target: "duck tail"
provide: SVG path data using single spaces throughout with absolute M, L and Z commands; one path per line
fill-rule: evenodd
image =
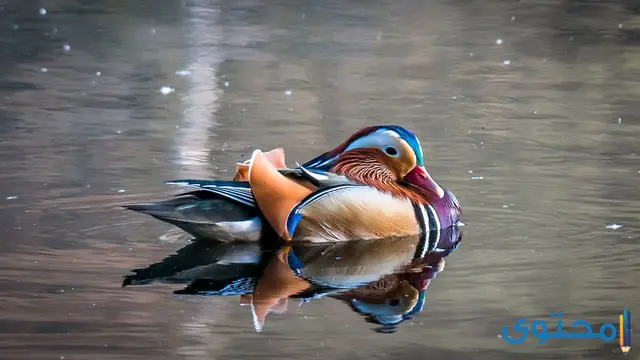
M 252 208 L 227 199 L 211 197 L 207 198 L 187 194 L 186 196 L 181 196 L 164 201 L 122 205 L 125 209 L 149 215 L 164 222 L 174 225 L 198 239 L 208 239 L 225 241 L 236 240 L 249 240 L 254 241 L 260 238 L 262 231 L 262 221 L 256 208 Z
M 162 212 L 167 211 L 166 207 L 158 204 L 159 203 L 142 203 L 140 204 L 132 204 L 122 205 L 123 208 L 137 212 L 146 214 L 154 216 L 160 216 Z

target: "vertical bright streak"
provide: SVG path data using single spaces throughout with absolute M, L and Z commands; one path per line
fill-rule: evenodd
M 219 45 L 221 33 L 218 21 L 220 9 L 209 2 L 196 2 L 188 7 L 189 11 L 188 27 L 189 31 L 189 54 L 188 78 L 189 88 L 183 99 L 184 107 L 184 116 L 177 135 L 176 143 L 181 177 L 210 177 L 206 170 L 209 164 L 209 152 L 212 145 L 210 141 L 210 128 L 216 124 L 215 114 L 219 106 L 218 102 L 219 90 L 217 86 L 217 75 L 219 64 L 224 60 Z
M 178 122 L 174 149 L 177 160 L 177 177 L 210 178 L 212 174 L 208 171 L 210 163 L 209 154 L 211 148 L 215 146 L 212 142 L 211 130 L 216 124 L 216 114 L 219 106 L 218 69 L 224 57 L 220 44 L 223 29 L 219 22 L 220 10 L 217 1 L 205 0 L 187 1 L 186 24 L 185 28 L 187 67 L 188 72 L 185 76 L 188 83 L 188 89 L 182 99 L 184 111 L 182 121 Z M 178 354 L 186 358 L 214 358 L 224 349 L 229 347 L 227 338 L 212 336 L 211 328 L 212 324 L 227 322 L 227 314 L 231 312 L 224 303 L 214 307 L 205 302 L 191 311 L 176 327 L 189 341 L 177 348 Z

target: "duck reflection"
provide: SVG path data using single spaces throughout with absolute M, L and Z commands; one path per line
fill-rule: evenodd
M 287 311 L 289 299 L 305 302 L 324 297 L 336 299 L 346 304 L 354 311 L 362 315 L 367 322 L 380 325 L 376 330 L 380 332 L 394 332 L 397 325 L 423 310 L 426 298 L 426 290 L 433 278 L 444 269 L 444 258 L 456 249 L 462 239 L 462 233 L 458 227 L 453 226 L 423 238 L 422 244 L 417 236 L 328 243 L 293 242 L 281 247 L 265 246 L 275 242 L 222 242 L 216 243 L 195 241 L 160 262 L 143 269 L 135 269 L 132 275 L 125 276 L 123 286 L 150 284 L 156 282 L 188 285 L 173 293 L 186 295 L 239 296 L 240 305 L 247 305 L 251 310 L 256 331 L 262 331 L 269 313 L 281 314 Z

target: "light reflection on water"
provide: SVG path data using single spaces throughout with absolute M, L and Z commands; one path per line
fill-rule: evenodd
M 184 115 L 183 123 L 179 127 L 176 153 L 180 156 L 181 177 L 211 178 L 211 173 L 196 170 L 209 163 L 209 152 L 212 147 L 221 148 L 224 144 L 216 143 L 211 143 L 212 139 L 209 135 L 216 123 L 215 115 L 218 109 L 218 98 L 219 94 L 217 72 L 223 55 L 219 43 L 221 35 L 218 17 L 220 12 L 219 8 L 211 8 L 206 1 L 201 4 L 197 2 L 188 8 L 190 15 L 188 15 L 189 51 L 190 64 L 187 68 L 189 72 L 187 76 L 188 80 L 186 97 L 183 101 Z
M 7 0 L 0 11 L 0 228 L 5 233 L 0 246 L 0 353 L 3 359 L 48 358 L 83 359 L 255 357 L 266 355 L 302 358 L 398 357 L 471 358 L 616 358 L 613 346 L 587 341 L 511 347 L 497 337 L 501 327 L 523 317 L 546 318 L 550 311 L 564 311 L 564 316 L 594 322 L 608 321 L 625 306 L 636 314 L 640 309 L 638 283 L 638 188 L 640 156 L 638 14 L 633 2 L 432 2 L 405 2 L 296 4 L 256 1 L 145 1 L 96 4 L 69 0 L 52 0 L 44 4 Z M 173 194 L 162 181 L 186 176 L 224 178 L 255 148 L 285 147 L 289 161 L 303 161 L 334 146 L 354 130 L 375 123 L 396 123 L 411 129 L 421 138 L 431 175 L 456 194 L 464 207 L 465 244 L 447 260 L 447 267 L 430 286 L 426 309 L 392 335 L 374 334 L 358 314 L 328 298 L 308 303 L 293 312 L 270 318 L 263 334 L 247 330 L 252 317 L 231 298 L 175 297 L 169 284 L 121 289 L 119 279 L 127 271 L 161 259 L 185 245 L 188 238 L 163 223 L 121 210 L 119 205 Z M 163 96 L 162 86 L 174 87 L 175 92 Z M 187 69 L 187 77 L 175 73 Z

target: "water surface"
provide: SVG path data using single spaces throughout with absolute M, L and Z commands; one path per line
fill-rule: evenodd
M 564 311 L 565 319 L 584 319 L 595 324 L 613 321 L 623 307 L 640 314 L 639 186 L 640 182 L 640 15 L 633 1 L 491 1 L 379 1 L 374 3 L 258 1 L 118 1 L 95 3 L 76 0 L 23 1 L 0 1 L 0 231 L 0 354 L 2 359 L 93 359 L 330 358 L 563 359 L 621 358 L 615 345 L 589 340 L 510 345 L 498 337 L 501 328 L 521 317 L 547 319 L 550 311 Z M 120 204 L 164 198 L 178 191 L 162 183 L 171 178 L 227 178 L 255 147 L 266 150 L 283 145 L 291 163 L 305 161 L 331 148 L 362 126 L 391 122 L 411 129 L 421 138 L 430 174 L 456 194 L 464 209 L 465 237 L 462 246 L 447 259 L 447 267 L 430 286 L 424 311 L 400 325 L 394 334 L 379 334 L 358 314 L 333 299 L 318 299 L 280 315 L 271 315 L 263 333 L 254 332 L 251 313 L 233 297 L 175 296 L 177 286 L 166 284 L 120 288 L 127 271 L 155 263 L 188 244 L 188 237 L 164 223 L 120 209 Z

